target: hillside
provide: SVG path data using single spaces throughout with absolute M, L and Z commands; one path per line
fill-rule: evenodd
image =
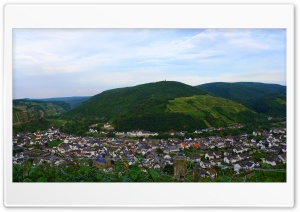
M 49 102 L 64 102 L 70 105 L 72 109 L 73 108 L 74 108 L 78 106 L 90 98 L 92 98 L 89 96 L 77 96 L 73 97 L 58 97 L 54 98 L 38 99 L 31 99 L 34 100 Z
M 246 123 L 248 120 L 241 120 L 242 114 L 249 112 L 253 114 L 255 117 L 255 113 L 252 112 L 247 108 L 241 104 L 227 99 L 212 96 L 208 95 L 199 95 L 201 96 L 184 97 L 176 98 L 175 100 L 171 100 L 167 106 L 169 111 L 175 113 L 182 113 L 187 114 L 193 117 L 197 120 L 204 120 L 205 124 L 210 127 L 213 126 L 217 127 L 228 126 L 228 125 L 240 122 Z
M 47 102 L 35 100 L 21 99 L 17 99 L 19 100 L 13 100 L 13 111 L 14 117 L 13 121 L 14 123 L 21 122 L 25 122 L 33 119 L 47 117 L 57 115 L 62 113 L 68 110 L 70 110 L 70 105 L 64 102 L 55 101 L 51 102 Z
M 161 81 L 163 82 L 149 83 L 131 87 L 122 88 L 114 89 L 106 91 L 94 96 L 76 108 L 66 113 L 65 116 L 91 116 L 106 117 L 110 118 L 118 116 L 123 115 L 129 112 L 132 112 L 136 114 L 141 113 L 151 113 L 164 110 L 165 107 L 169 100 L 173 99 L 177 97 L 197 95 L 204 94 L 204 92 L 191 86 L 179 82 Z
M 234 123 L 259 123 L 265 119 L 241 104 L 232 101 L 207 95 L 206 93 L 194 87 L 182 83 L 162 81 L 163 82 L 149 83 L 131 87 L 109 90 L 99 94 L 91 98 L 76 108 L 63 114 L 63 117 L 71 119 L 75 116 L 84 118 L 89 117 L 103 117 L 107 118 L 114 123 L 115 129 L 119 131 L 127 131 L 140 129 L 154 131 L 168 131 L 172 130 L 181 131 L 192 131 L 212 126 L 214 127 L 227 126 Z
M 277 84 L 253 83 L 254 82 L 244 82 L 230 83 L 218 82 L 216 83 L 209 83 L 197 86 L 196 87 L 212 95 L 230 99 L 239 102 L 248 107 L 259 113 L 262 113 L 266 115 L 277 117 L 286 117 L 286 86 L 282 86 Z
M 55 101 L 51 102 L 45 102 L 36 100 L 22 99 L 13 100 L 13 131 L 14 133 L 31 131 L 32 132 L 36 131 L 45 130 L 51 126 L 59 127 L 65 123 L 65 121 L 57 119 L 58 116 L 71 108 L 70 105 L 64 102 Z

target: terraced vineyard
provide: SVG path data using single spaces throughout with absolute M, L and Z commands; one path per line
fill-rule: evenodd
M 22 123 L 26 122 L 30 120 L 30 115 L 29 113 L 18 108 L 13 108 L 13 123 L 15 124 Z
M 34 100 L 19 99 L 21 100 L 14 100 L 13 103 L 14 123 L 30 121 L 32 119 L 56 115 L 60 114 L 68 110 L 70 110 L 70 105 L 64 102 L 46 102 Z
M 238 122 L 239 118 L 237 114 L 242 114 L 240 113 L 249 112 L 256 114 L 241 104 L 234 101 L 218 97 L 214 97 L 209 95 L 196 95 L 189 97 L 181 97 L 174 100 L 170 100 L 167 106 L 167 111 L 173 113 L 183 113 L 189 115 L 193 117 L 197 120 L 205 120 L 206 125 L 210 127 L 211 126 L 216 125 L 223 126 L 233 124 Z

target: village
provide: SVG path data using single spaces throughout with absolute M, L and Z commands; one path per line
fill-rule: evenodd
M 287 152 L 286 139 L 286 128 L 274 128 L 267 131 L 255 131 L 251 134 L 243 134 L 235 136 L 228 136 L 222 137 L 218 136 L 200 137 L 195 138 L 187 137 L 183 139 L 176 138 L 176 135 L 184 135 L 184 132 L 170 133 L 170 138 L 166 139 L 158 139 L 154 137 L 159 134 L 142 130 L 129 132 L 115 132 L 116 137 L 92 137 L 93 133 L 98 133 L 97 130 L 90 129 L 86 137 L 71 135 L 61 132 L 57 129 L 52 128 L 45 131 L 30 133 L 20 133 L 13 135 L 13 164 L 22 164 L 25 159 L 32 158 L 34 167 L 42 163 L 48 163 L 56 167 L 69 161 L 86 159 L 92 161 L 92 164 L 100 168 L 110 166 L 118 161 L 126 161 L 129 166 L 138 163 L 141 168 L 145 167 L 164 170 L 166 166 L 174 167 L 174 177 L 177 173 L 176 160 L 180 159 L 190 163 L 197 165 L 199 174 L 202 178 L 217 178 L 219 169 L 231 169 L 236 173 L 275 167 L 281 164 L 286 164 L 286 156 Z M 203 131 L 223 130 L 225 129 L 202 129 L 194 132 L 199 134 Z M 107 130 L 113 130 L 109 124 L 103 126 Z M 238 129 L 245 126 L 239 125 Z

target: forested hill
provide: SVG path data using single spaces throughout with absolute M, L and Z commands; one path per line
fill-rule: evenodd
M 107 117 L 109 118 L 126 114 L 128 112 L 140 113 L 149 112 L 153 112 L 158 111 L 168 103 L 168 100 L 175 99 L 176 97 L 198 95 L 205 93 L 193 87 L 182 83 L 169 81 L 162 81 L 160 82 L 143 84 L 131 87 L 121 88 L 114 89 L 105 91 L 99 94 L 94 96 L 76 108 L 66 113 L 65 116 L 90 116 Z
M 249 82 L 243 82 L 231 83 L 217 82 L 215 83 L 209 83 L 197 86 L 196 87 L 212 95 L 230 99 L 241 103 L 257 112 L 276 117 L 286 117 L 286 86 L 276 84 L 272 84 Z
M 58 116 L 66 111 L 71 109 L 71 107 L 68 103 L 60 101 L 50 101 L 46 102 L 42 101 L 25 99 L 18 99 L 13 101 L 13 133 L 24 132 L 32 132 L 49 129 L 51 123 L 49 122 L 49 118 L 53 117 L 57 118 Z
M 91 98 L 79 106 L 61 115 L 67 119 L 79 118 L 96 117 L 100 118 L 105 117 L 112 121 L 116 129 L 120 131 L 125 131 L 141 129 L 145 130 L 156 131 L 184 130 L 189 131 L 209 127 L 225 126 L 234 123 L 244 123 L 249 121 L 258 123 L 264 118 L 245 107 L 237 103 L 208 95 L 199 89 L 179 82 L 169 81 L 162 81 L 160 82 L 143 84 L 138 86 L 114 89 L 103 92 Z
M 63 113 L 66 111 L 71 109 L 70 105 L 67 103 L 60 101 L 50 101 L 46 102 L 42 101 L 25 99 L 16 99 L 18 100 L 13 100 L 13 122 L 16 123 L 24 123 L 29 121 L 33 119 L 37 119 L 56 115 Z

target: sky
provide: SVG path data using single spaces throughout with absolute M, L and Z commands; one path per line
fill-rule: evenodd
M 286 85 L 286 31 L 282 29 L 13 29 L 13 99 L 28 98 L 40 98 L 82 96 L 92 96 L 109 89 L 125 87 L 164 80 L 181 82 L 193 86 L 213 82 L 259 82 Z

